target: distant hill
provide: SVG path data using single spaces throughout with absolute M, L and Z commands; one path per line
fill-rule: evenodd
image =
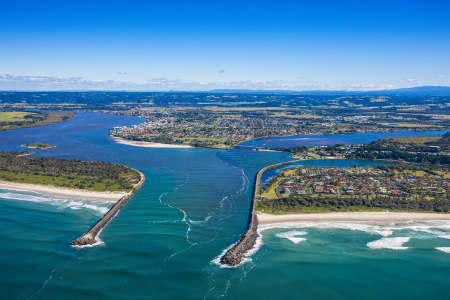
M 286 90 L 259 90 L 237 89 L 218 89 L 206 91 L 212 93 L 228 93 L 251 94 L 280 94 L 293 95 L 297 94 L 306 95 L 372 95 L 393 95 L 416 96 L 450 96 L 450 86 L 421 86 L 417 87 L 385 90 L 367 91 L 357 91 L 335 90 L 306 90 L 302 91 Z

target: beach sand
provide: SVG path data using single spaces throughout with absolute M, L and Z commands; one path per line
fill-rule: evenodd
M 450 214 L 427 213 L 405 212 L 389 212 L 338 212 L 322 213 L 300 214 L 294 214 L 274 215 L 262 213 L 257 213 L 259 224 L 268 224 L 288 222 L 315 221 L 390 221 L 427 220 L 450 220 Z
M 126 192 L 101 192 L 82 190 L 71 189 L 53 186 L 42 185 L 36 184 L 29 184 L 19 183 L 0 181 L 0 189 L 4 189 L 18 191 L 34 192 L 58 198 L 80 199 L 89 200 L 100 201 L 115 202 L 128 193 Z
M 194 147 L 188 145 L 166 144 L 149 142 L 128 140 L 121 138 L 112 136 L 111 138 L 116 142 L 122 144 L 133 146 L 151 148 L 192 148 Z

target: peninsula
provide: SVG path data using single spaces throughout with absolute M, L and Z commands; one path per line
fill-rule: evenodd
M 384 221 L 431 220 L 450 220 L 450 171 L 448 167 L 448 133 L 443 136 L 425 139 L 421 137 L 395 140 L 383 140 L 361 147 L 352 145 L 348 146 L 338 146 L 316 147 L 311 149 L 301 147 L 286 150 L 299 157 L 298 153 L 310 152 L 311 154 L 299 156 L 306 160 L 324 154 L 328 157 L 365 157 L 382 156 L 391 158 L 390 164 L 361 167 L 294 166 L 281 169 L 277 175 L 261 186 L 261 178 L 265 171 L 287 165 L 297 161 L 288 161 L 268 166 L 260 170 L 256 175 L 253 194 L 251 202 L 247 230 L 241 236 L 238 242 L 231 246 L 220 259 L 220 263 L 231 266 L 237 266 L 254 246 L 259 235 L 258 224 L 309 221 Z
M 109 211 L 84 235 L 71 243 L 75 246 L 91 245 L 97 243 L 96 237 L 102 228 L 117 214 L 120 209 L 134 194 L 143 184 L 145 180 L 144 174 L 137 170 L 118 164 L 102 162 L 93 162 L 63 159 L 47 158 L 39 158 L 24 156 L 22 152 L 0 152 L 0 188 L 5 189 L 19 190 L 37 192 L 55 196 L 103 201 L 116 202 Z

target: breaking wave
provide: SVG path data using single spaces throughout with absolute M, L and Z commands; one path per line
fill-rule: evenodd
M 280 233 L 279 232 L 276 236 L 280 238 L 285 238 L 289 240 L 295 244 L 297 244 L 301 242 L 306 240 L 306 238 L 300 237 L 297 236 L 302 236 L 307 235 L 307 232 L 294 230 L 295 231 L 291 231 Z
M 96 201 L 84 200 L 65 199 L 61 198 L 56 198 L 39 194 L 26 194 L 14 192 L 0 192 L 0 198 L 10 200 L 15 200 L 31 202 L 38 203 L 44 203 L 59 207 L 60 208 L 66 208 L 76 210 L 85 209 L 93 210 L 96 214 L 101 215 L 105 214 L 109 209 L 112 203 Z
M 383 236 L 389 236 L 393 234 L 392 228 L 377 224 L 362 223 L 338 222 L 285 222 L 287 223 L 266 224 L 260 225 L 258 229 L 261 232 L 268 230 L 277 228 L 281 229 L 298 228 L 307 228 L 330 229 L 337 229 L 358 231 L 362 231 L 371 234 L 375 234 Z
M 401 250 L 405 250 L 409 248 L 407 247 L 402 246 L 410 240 L 410 238 L 408 237 L 394 237 L 386 238 L 387 237 L 371 242 L 367 243 L 367 246 L 372 249 L 384 249 Z
M 385 223 L 377 222 L 291 222 L 271 224 L 264 224 L 259 226 L 259 231 L 264 231 L 277 228 L 281 229 L 298 228 L 337 229 L 359 231 L 365 232 L 369 234 L 373 234 L 380 235 L 384 237 L 387 237 L 392 235 L 394 231 L 407 230 L 415 232 L 421 232 L 430 234 L 442 238 L 450 238 L 450 221 L 443 220 L 441 221 L 414 221 L 392 222 Z
M 437 247 L 434 249 L 441 251 L 441 252 L 450 253 L 450 247 Z

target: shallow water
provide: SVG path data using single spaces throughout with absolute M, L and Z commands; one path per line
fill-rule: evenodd
M 351 299 L 446 298 L 450 279 L 450 222 L 421 222 L 398 224 L 332 223 L 296 223 L 277 228 L 262 227 L 261 248 L 238 268 L 221 268 L 212 261 L 237 239 L 246 226 L 249 201 L 256 172 L 264 166 L 289 159 L 285 153 L 254 151 L 247 149 L 222 150 L 206 149 L 152 149 L 116 144 L 106 135 L 106 130 L 114 126 L 140 123 L 139 118 L 95 113 L 78 113 L 72 121 L 48 126 L 0 132 L 0 149 L 5 150 L 23 150 L 20 144 L 37 142 L 53 144 L 58 147 L 43 151 L 37 150 L 37 155 L 124 163 L 143 171 L 147 178 L 145 184 L 100 234 L 103 244 L 93 248 L 78 249 L 70 247 L 70 242 L 92 225 L 110 204 L 70 199 L 54 199 L 38 194 L 0 190 L 0 236 L 2 243 L 0 250 L 0 293 L 2 299 L 243 299 L 258 297 L 265 299 Z M 316 161 L 315 164 L 343 164 L 344 162 Z

